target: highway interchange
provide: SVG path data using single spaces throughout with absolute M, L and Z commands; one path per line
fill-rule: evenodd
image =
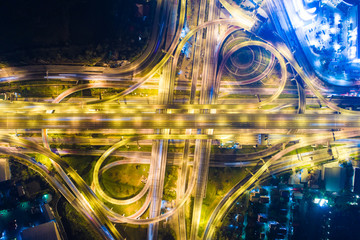
M 119 231 L 115 224 L 148 225 L 148 239 L 158 239 L 160 223 L 169 219 L 177 224 L 176 235 L 178 239 L 214 239 L 215 231 L 238 198 L 268 176 L 309 164 L 310 160 L 300 161 L 284 156 L 294 150 L 314 144 L 329 145 L 335 141 L 360 137 L 360 113 L 339 106 L 340 99 L 327 99 L 328 92 L 319 85 L 320 80 L 304 69 L 283 42 L 266 40 L 259 36 L 255 24 L 260 22 L 255 16 L 249 16 L 239 7 L 226 0 L 200 0 L 193 19 L 186 18 L 188 8 L 195 7 L 185 0 L 171 1 L 158 0 L 154 18 L 155 23 L 148 47 L 137 60 L 117 70 L 100 67 L 66 66 L 33 66 L 13 68 L 3 68 L 0 73 L 2 82 L 25 82 L 36 79 L 43 79 L 48 73 L 55 79 L 71 79 L 86 81 L 64 91 L 51 101 L 34 102 L 21 100 L 12 102 L 0 102 L 0 142 L 10 144 L 0 148 L 2 154 L 11 156 L 39 173 L 73 205 L 93 226 L 104 239 L 124 239 L 124 233 Z M 242 180 L 226 193 L 200 231 L 201 211 L 210 167 L 243 167 L 256 166 L 256 171 Z M 110 169 L 123 164 L 149 164 L 147 180 L 140 192 L 127 199 L 118 199 L 108 195 L 102 188 L 101 175 Z M 53 149 L 50 144 L 55 142 L 49 135 L 54 133 L 67 134 L 111 133 L 116 136 L 112 139 L 80 138 L 56 140 L 78 144 L 106 145 L 108 150 L 94 150 L 83 153 L 76 149 Z M 228 160 L 230 156 L 212 153 L 213 148 L 220 148 L 218 141 L 235 142 L 241 145 L 257 145 L 257 134 L 270 134 L 267 149 L 250 154 L 236 154 Z M 166 165 L 180 166 L 175 205 L 165 212 L 161 212 Z M 99 156 L 92 173 L 92 182 L 89 186 L 80 175 L 61 156 L 70 154 Z M 73 94 L 87 89 L 121 89 L 119 93 L 96 99 L 86 99 L 80 102 L 68 102 Z M 186 80 L 180 78 L 179 69 L 186 60 L 182 52 L 188 42 L 192 43 L 191 77 Z M 133 214 L 126 216 L 108 207 L 108 203 L 116 205 L 129 205 L 145 198 L 143 205 Z M 136 91 L 149 88 L 158 90 L 151 104 L 144 98 L 131 95 Z M 49 158 L 56 173 L 30 157 L 28 153 L 41 153 Z M 252 54 L 250 61 L 243 66 L 233 57 L 244 49 Z M 131 151 L 117 151 L 129 145 L 140 146 L 151 146 L 151 152 Z M 168 152 L 171 141 L 182 142 L 183 152 L 175 154 Z M 314 163 L 332 159 L 323 151 L 314 151 Z M 358 151 L 353 142 L 349 140 L 343 147 L 349 153 Z M 123 156 L 125 160 L 106 163 L 108 156 Z M 319 102 L 326 108 L 306 109 L 307 104 L 315 105 Z M 192 26 L 185 36 L 180 36 L 185 23 Z M 185 214 L 191 198 L 193 204 L 191 216 Z M 288 92 L 296 92 L 295 97 L 280 98 Z M 188 96 L 183 99 L 175 94 L 183 90 Z M 25 137 L 31 131 L 42 134 L 38 136 Z M 270 10 L 278 1 L 269 0 Z M 186 226 L 185 218 L 192 218 L 190 225 Z M 290 87 L 290 81 L 296 78 L 296 84 Z M 171 15 L 176 15 L 177 21 L 171 21 Z M 225 98 L 230 95 L 238 95 L 232 98 Z

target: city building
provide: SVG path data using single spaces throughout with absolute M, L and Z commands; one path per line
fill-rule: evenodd
M 353 192 L 356 194 L 360 194 L 360 168 L 354 168 L 353 184 Z
M 324 178 L 325 182 L 325 187 L 326 191 L 334 192 L 338 192 L 344 189 L 345 183 L 346 170 L 344 168 L 338 167 L 325 167 L 325 174 Z
M 57 223 L 55 221 L 52 221 L 45 223 L 34 227 L 28 228 L 22 231 L 21 234 L 21 239 L 24 240 L 37 240 L 41 239 L 52 240 L 62 240 L 62 238 L 58 229 Z
M 49 205 L 50 204 L 45 203 L 47 204 L 43 204 L 41 207 L 41 210 L 43 213 L 46 219 L 46 221 L 50 221 L 55 219 L 55 217 L 51 208 Z

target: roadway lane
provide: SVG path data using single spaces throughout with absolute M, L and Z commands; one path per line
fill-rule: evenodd
M 307 146 L 313 144 L 330 142 L 334 140 L 334 135 L 329 134 L 326 136 L 315 136 L 308 138 L 302 139 L 300 142 L 289 147 L 276 154 L 271 158 L 254 173 L 246 182 L 242 184 L 238 184 L 226 194 L 224 198 L 218 205 L 213 212 L 207 224 L 207 226 L 202 239 L 212 239 L 216 228 L 230 208 L 242 193 L 248 189 L 263 175 L 265 171 L 268 171 L 269 167 L 288 153 L 299 148 Z M 358 136 L 360 132 L 358 131 L 344 131 L 336 134 L 336 139 L 348 138 Z
M 237 114 L 131 114 L 119 116 L 119 114 L 103 114 L 99 113 L 83 114 L 81 117 L 76 114 L 36 114 L 32 115 L 14 114 L 0 115 L 0 129 L 37 129 L 45 127 L 49 129 L 134 129 L 204 129 L 229 129 L 233 128 L 242 129 L 322 129 L 335 129 L 356 128 L 360 128 L 360 116 L 356 115 L 328 114 L 304 114 L 300 115 L 294 114 L 266 114 L 262 113 L 254 114 L 249 113 Z

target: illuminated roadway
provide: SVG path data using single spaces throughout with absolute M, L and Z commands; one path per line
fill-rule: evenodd
M 204 231 L 202 239 L 213 239 L 214 231 L 238 197 L 263 178 L 266 171 L 280 172 L 293 167 L 308 164 L 308 162 L 292 163 L 294 158 L 283 158 L 290 151 L 313 144 L 330 142 L 334 140 L 360 136 L 360 116 L 358 112 L 340 108 L 335 101 L 331 102 L 325 98 L 313 78 L 309 76 L 295 60 L 291 52 L 284 45 L 268 42 L 259 38 L 231 39 L 220 52 L 221 46 L 227 37 L 239 29 L 245 30 L 246 34 L 251 32 L 256 21 L 241 10 L 225 0 L 219 1 L 233 18 L 227 19 L 219 19 L 219 10 L 216 5 L 216 1 L 201 1 L 198 25 L 192 28 L 180 42 L 180 34 L 185 22 L 186 1 L 182 0 L 177 5 L 170 1 L 158 1 L 155 17 L 156 21 L 160 21 L 160 26 L 154 25 L 148 49 L 134 62 L 122 68 L 108 71 L 109 75 L 103 75 L 105 69 L 74 67 L 70 70 L 63 66 L 55 67 L 53 71 L 66 78 L 83 79 L 91 79 L 96 81 L 75 86 L 63 92 L 51 103 L 16 102 L 0 104 L 0 129 L 5 130 L 0 136 L 1 142 L 24 148 L 30 152 L 40 153 L 50 158 L 57 175 L 50 174 L 46 167 L 20 151 L 16 151 L 12 148 L 0 147 L 0 152 L 13 157 L 37 171 L 73 205 L 94 227 L 104 239 L 123 239 L 113 223 L 123 223 L 149 225 L 148 232 L 148 239 L 157 239 L 159 223 L 179 213 L 175 219 L 179 224 L 178 232 L 180 239 L 186 239 L 188 233 L 191 239 L 198 239 L 202 202 L 206 188 L 209 167 L 240 167 L 258 165 L 258 169 L 253 176 L 248 176 L 227 193 L 212 213 Z M 47 129 L 86 132 L 90 130 L 109 130 L 114 131 L 131 129 L 135 134 L 123 138 L 103 152 L 94 167 L 92 174 L 93 183 L 89 187 L 75 170 L 59 156 L 50 150 Z M 240 93 L 239 89 L 226 89 L 222 81 L 223 75 L 228 68 L 227 64 L 233 55 L 241 49 L 249 47 L 261 48 L 271 53 L 268 66 L 257 76 L 237 84 L 242 85 L 258 82 L 272 72 L 278 63 L 280 74 L 276 88 L 262 89 L 269 96 L 261 101 L 233 99 L 233 104 L 220 104 L 220 93 Z M 280 143 L 260 152 L 243 155 L 235 155 L 234 161 L 220 161 L 222 156 L 210 155 L 211 145 L 219 139 L 227 141 L 236 138 L 240 129 L 283 130 L 294 129 L 293 136 L 284 137 Z M 146 183 L 136 195 L 126 199 L 118 199 L 108 196 L 101 188 L 100 177 L 103 172 L 118 164 L 151 164 Z M 342 114 L 319 114 L 319 112 L 303 114 L 283 113 L 280 96 L 284 91 L 288 76 L 288 63 L 305 83 L 308 90 L 329 108 Z M 160 212 L 168 153 L 169 140 L 180 140 L 184 142 L 184 149 L 179 158 L 174 158 L 173 163 L 182 166 L 177 188 L 178 193 L 175 206 L 161 214 Z M 159 93 L 156 104 L 122 104 L 111 101 L 118 100 L 143 86 L 157 74 Z M 106 159 L 119 148 L 138 141 L 153 142 L 151 156 L 143 159 L 134 158 L 103 165 Z M 82 103 L 60 103 L 66 98 L 79 91 L 96 88 L 124 88 L 117 81 L 131 81 L 131 85 L 119 94 L 108 96 L 101 100 L 92 100 Z M 192 79 L 190 84 L 177 85 L 177 70 L 182 49 L 196 33 Z M 36 143 L 35 137 L 27 139 L 4 134 L 6 129 L 42 129 L 43 147 Z M 122 205 L 131 204 L 145 197 L 144 203 L 133 215 L 125 216 L 106 207 L 106 203 Z M 24 81 L 38 78 L 37 72 L 30 72 L 37 67 L 15 71 L 16 76 L 4 77 L 4 81 Z M 194 199 L 190 232 L 186 233 L 184 207 L 193 193 Z M 297 83 L 299 98 L 297 103 L 286 103 L 291 106 L 298 105 L 298 113 L 304 113 L 306 105 L 305 89 Z M 190 97 L 188 103 L 178 104 L 174 98 L 174 90 L 190 90 Z M 179 14 L 175 26 L 170 25 L 169 14 L 177 12 L 179 6 Z M 216 37 L 219 27 L 230 27 L 220 39 Z M 326 160 L 325 151 L 319 151 L 313 156 L 320 156 L 315 162 Z M 281 105 L 264 111 L 259 108 L 274 103 Z M 174 33 L 173 39 L 165 39 L 165 29 Z M 166 42 L 169 47 L 163 53 L 158 47 Z M 307 130 L 329 130 L 314 134 L 307 134 Z M 148 218 L 140 218 L 147 210 L 151 211 Z M 262 157 L 271 157 L 266 162 L 258 163 Z M 298 129 L 305 130 L 304 134 L 295 135 Z M 289 141 L 300 141 L 293 145 L 286 147 Z M 80 74 L 68 75 L 69 71 L 76 71 Z M 92 75 L 85 74 L 87 70 L 94 71 Z M 190 153 L 190 145 L 195 148 L 194 153 Z M 217 134 L 228 130 L 233 133 Z M 139 132 L 149 130 L 149 134 Z M 12 72 L 11 68 L 2 71 Z M 207 33 L 203 39 L 204 28 Z M 201 83 L 197 82 L 201 74 Z M 199 90 L 199 98 L 195 97 Z M 188 175 L 188 168 L 192 169 Z M 114 143 L 109 141 L 106 145 Z M 178 130 L 178 134 L 172 133 Z
M 258 169 L 256 173 L 247 180 L 244 184 L 235 186 L 236 190 L 230 190 L 230 194 L 226 194 L 226 197 L 221 201 L 212 214 L 208 223 L 204 234 L 203 239 L 211 239 L 215 229 L 223 218 L 225 214 L 232 205 L 244 191 L 248 189 L 254 182 L 258 180 L 265 171 L 276 161 L 282 157 L 286 154 L 296 149 L 316 143 L 325 143 L 332 140 L 333 138 L 332 134 L 328 134 L 331 136 L 316 136 L 309 139 L 305 139 L 299 143 L 287 148 L 280 152 L 276 154 L 271 158 L 262 166 Z M 342 138 L 349 137 L 358 136 L 360 131 L 350 131 L 348 132 L 339 133 L 337 137 L 340 139 Z
M 117 114 L 85 113 L 80 118 L 78 115 L 65 113 L 55 113 L 51 114 L 9 114 L 0 116 L 0 129 L 36 129 L 40 125 L 49 129 L 126 129 L 130 128 L 135 129 L 201 129 L 227 129 L 231 128 L 246 129 L 325 129 L 356 128 L 360 127 L 360 116 L 355 115 L 317 114 L 308 114 L 304 115 L 290 114 L 271 114 L 259 113 L 253 114 L 249 113 L 237 114 L 147 114 L 128 114 L 122 117 Z

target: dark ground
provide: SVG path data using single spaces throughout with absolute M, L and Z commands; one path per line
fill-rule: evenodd
M 144 47 L 152 25 L 151 20 L 156 2 L 152 1 L 144 4 L 147 17 L 145 19 L 137 13 L 136 3 L 142 3 L 142 0 L 21 0 L 12 0 L 10 1 L 0 1 L 0 20 L 1 24 L 0 45 L 0 61 L 14 65 L 18 65 L 42 63 L 94 63 L 101 59 L 104 61 L 129 59 L 138 54 Z M 143 37 L 139 42 L 139 35 Z

